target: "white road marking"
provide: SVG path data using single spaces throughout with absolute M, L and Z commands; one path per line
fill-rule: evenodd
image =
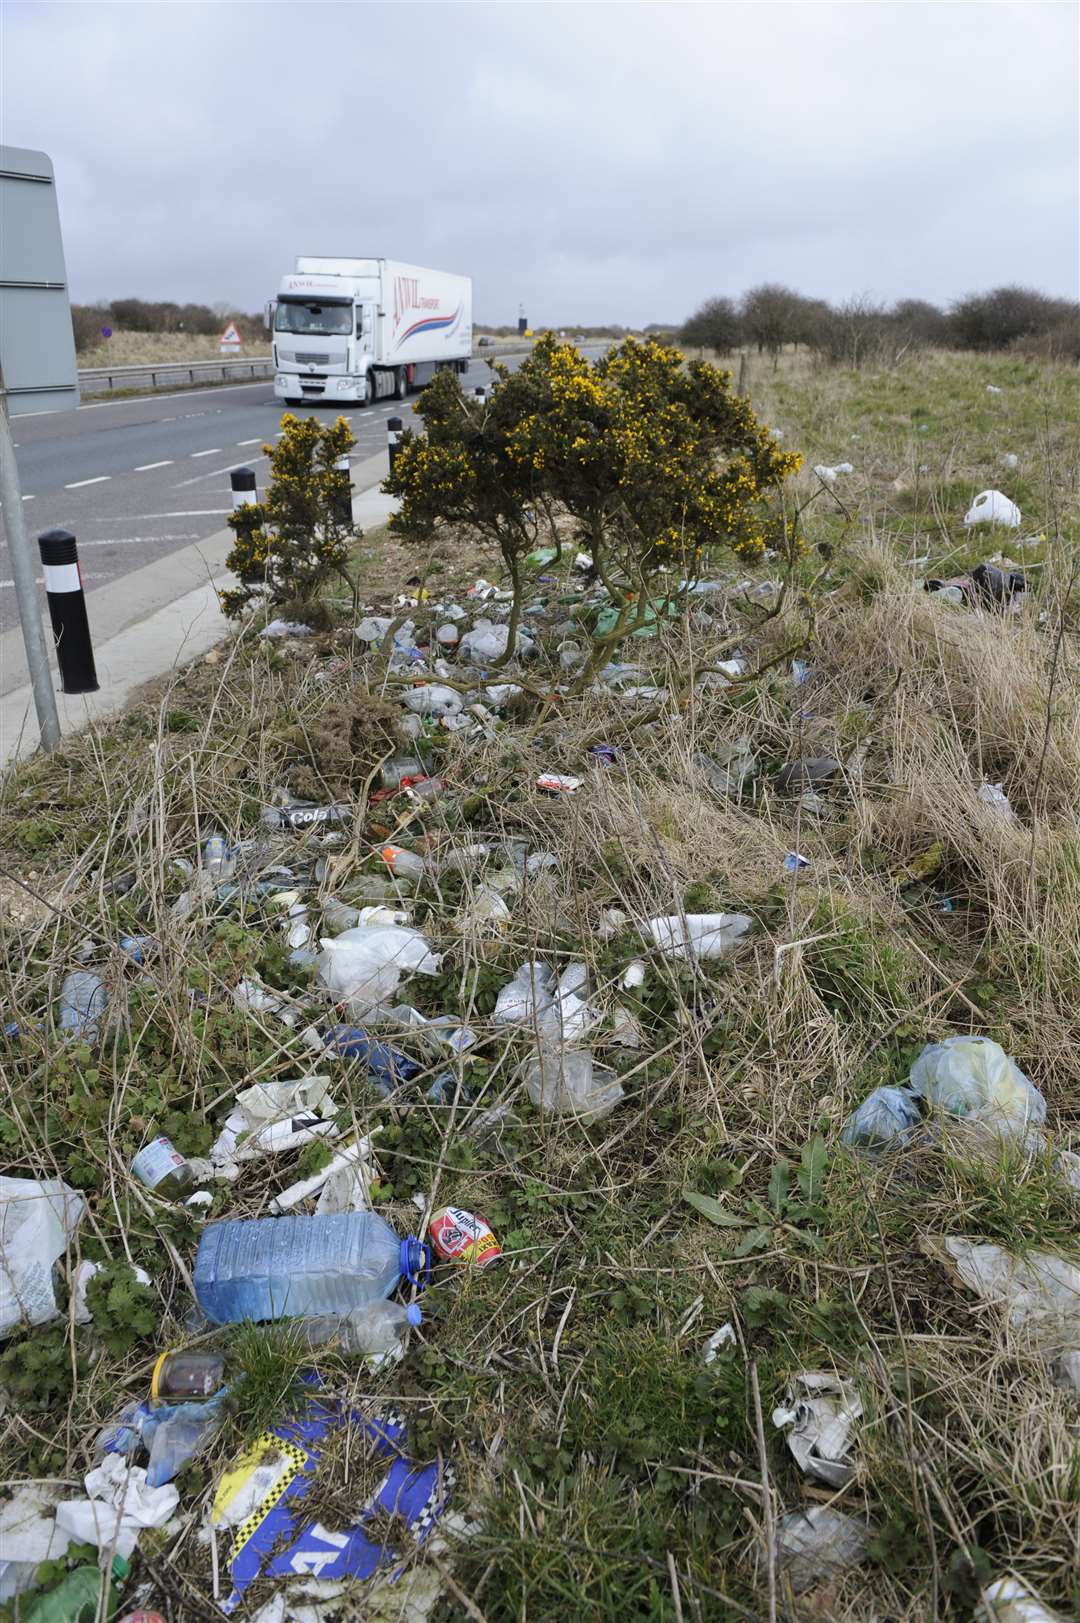
M 222 448 L 216 447 L 193 453 L 191 455 L 193 459 L 221 453 Z
M 239 442 L 237 442 L 238 446 L 244 447 L 261 443 L 262 436 Z
M 71 490 L 106 481 L 112 476 L 95 476 L 95 477 L 80 481 L 69 483 L 64 486 L 65 489 Z
M 137 466 L 133 471 L 149 471 L 163 467 L 173 465 L 173 459 L 167 459 L 149 464 Z
M 226 466 L 180 482 L 175 488 L 179 489 L 232 471 L 236 469 L 248 466 L 248 464 L 242 462 L 230 464 Z M 259 461 L 266 459 L 261 456 L 250 460 Z
M 232 507 L 224 509 L 211 509 L 189 510 L 126 516 L 119 518 L 115 515 L 99 522 L 116 522 L 120 521 L 137 522 L 142 522 L 146 520 L 178 517 L 201 516 L 223 516 L 233 511 Z

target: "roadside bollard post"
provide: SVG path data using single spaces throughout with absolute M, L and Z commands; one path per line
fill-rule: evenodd
M 474 390 L 474 394 L 478 405 L 483 409 L 487 402 L 487 394 L 484 386 L 476 386 Z
M 53 529 L 39 535 L 38 542 L 43 569 L 44 581 L 61 679 L 61 690 L 67 694 L 91 693 L 99 689 L 81 574 L 78 563 L 76 535 L 62 529 Z
M 247 505 L 257 504 L 256 475 L 251 468 L 242 467 L 231 470 L 230 479 L 232 494 L 232 502 L 234 510 Z
M 340 524 L 351 529 L 353 519 L 351 470 L 350 459 L 346 453 L 335 459 L 335 470 L 343 476 L 343 483 L 336 499 L 336 507 L 335 516 Z
M 387 420 L 387 437 L 389 469 L 393 473 L 400 446 L 400 436 L 403 429 L 403 420 L 395 415 Z

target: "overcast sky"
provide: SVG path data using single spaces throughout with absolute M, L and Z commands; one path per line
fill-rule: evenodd
M 776 279 L 829 299 L 857 292 L 945 299 L 1012 280 L 1075 298 L 1078 279 L 1078 6 L 1068 3 L 991 4 L 904 0 L 777 4 L 373 3 L 60 3 L 2 0 L 2 141 L 45 150 L 54 158 L 72 296 L 80 302 L 132 295 L 262 306 L 297 253 L 384 255 L 473 275 L 477 321 L 513 321 L 521 301 L 534 324 L 677 321 L 705 297 Z

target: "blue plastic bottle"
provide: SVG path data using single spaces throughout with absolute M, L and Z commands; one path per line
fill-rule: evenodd
M 414 1240 L 401 1241 L 392 1228 L 374 1211 L 213 1222 L 204 1229 L 198 1250 L 193 1279 L 198 1305 L 213 1323 L 344 1313 L 390 1294 L 403 1272 L 415 1273 Z

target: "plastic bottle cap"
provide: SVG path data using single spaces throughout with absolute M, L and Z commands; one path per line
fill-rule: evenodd
M 419 1304 L 413 1303 L 408 1305 L 406 1312 L 406 1316 L 409 1324 L 415 1327 L 420 1325 L 422 1321 L 422 1314 Z

